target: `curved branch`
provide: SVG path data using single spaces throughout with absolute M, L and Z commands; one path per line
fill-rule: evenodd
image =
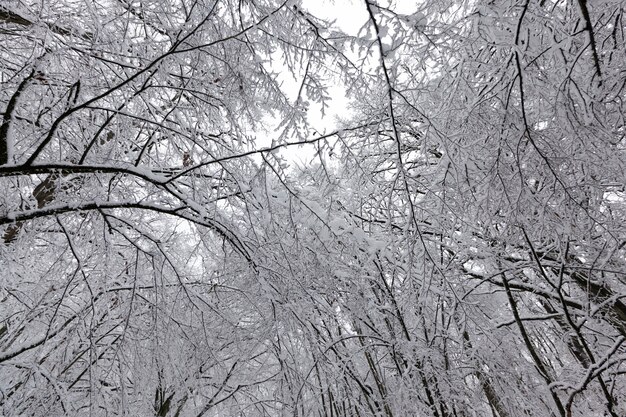
M 185 205 L 169 208 L 160 206 L 153 204 L 134 202 L 124 202 L 96 201 L 80 204 L 65 204 L 46 206 L 48 207 L 23 211 L 18 213 L 10 212 L 5 216 L 0 218 L 0 225 L 10 224 L 67 213 L 86 211 L 96 211 L 116 209 L 134 209 L 145 210 L 168 215 L 174 216 L 179 218 L 210 229 L 217 233 L 229 242 L 252 266 L 256 266 L 250 254 L 238 237 L 220 222 L 214 219 L 210 219 L 205 216 L 199 217 L 195 217 L 184 213 L 183 210 L 194 210 Z

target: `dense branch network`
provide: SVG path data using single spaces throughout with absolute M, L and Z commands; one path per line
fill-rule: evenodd
M 625 118 L 626 8 L 616 1 L 400 1 L 366 0 L 351 5 L 300 0 L 172 0 L 83 2 L 23 0 L 0 6 L 0 415 L 312 416 L 334 417 L 619 416 L 626 414 L 626 291 Z M 337 109 L 333 94 L 344 87 L 349 109 Z M 314 122 L 318 108 L 325 114 L 321 125 Z

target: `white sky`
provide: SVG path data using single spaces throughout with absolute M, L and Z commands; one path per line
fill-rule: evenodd
M 363 25 L 367 22 L 368 16 L 363 0 L 303 0 L 302 7 L 312 15 L 328 21 L 334 22 L 333 26 L 339 28 L 347 34 L 355 36 Z M 347 111 L 350 106 L 350 101 L 346 96 L 344 87 L 338 82 L 335 86 L 329 87 L 329 93 L 332 98 L 330 106 L 326 108 L 324 116 L 322 115 L 321 108 L 317 103 L 311 103 L 307 118 L 311 126 L 321 133 L 330 132 L 337 129 L 337 118 L 345 117 Z M 315 155 L 315 148 L 312 144 L 299 147 L 289 147 L 281 149 L 280 154 L 288 160 L 300 164 L 308 163 Z M 285 90 L 294 89 L 293 97 L 297 94 L 298 82 L 289 73 L 282 77 Z
M 369 16 L 364 0 L 302 0 L 302 8 L 308 11 L 313 16 L 332 22 L 334 26 L 348 35 L 357 36 L 361 28 L 368 22 Z M 346 96 L 344 87 L 339 82 L 334 86 L 329 88 L 329 93 L 332 99 L 322 118 L 321 107 L 313 102 L 307 116 L 312 127 L 321 133 L 327 133 L 337 129 L 337 119 L 349 117 L 350 109 L 350 101 Z M 299 148 L 291 147 L 281 150 L 280 154 L 284 156 L 289 161 L 308 163 L 315 154 L 315 148 L 311 146 L 304 146 Z M 381 6 L 389 7 L 398 13 L 410 15 L 416 11 L 421 0 L 379 0 Z M 295 97 L 299 85 L 291 75 L 285 74 L 283 86 L 287 91 L 292 83 Z

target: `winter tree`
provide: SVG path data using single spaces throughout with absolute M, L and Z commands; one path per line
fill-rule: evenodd
M 0 5 L 0 237 L 0 407 L 4 415 L 311 416 L 614 416 L 626 414 L 626 239 L 624 107 L 626 76 L 625 5 L 614 0 L 474 0 L 374 1 L 172 0 L 87 2 L 10 0 Z M 339 120 L 332 120 L 338 85 L 351 103 Z M 307 163 L 300 165 L 281 151 L 305 147 Z M 323 127 L 310 122 L 320 108 L 325 115 Z M 347 13 L 328 20 L 324 7 Z M 345 20 L 358 21 L 359 30 L 349 30 Z

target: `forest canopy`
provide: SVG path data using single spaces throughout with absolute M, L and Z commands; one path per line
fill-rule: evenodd
M 626 415 L 626 4 L 618 0 L 84 0 L 6 0 L 0 3 L 0 415 L 178 416 L 457 417 L 618 417 Z

